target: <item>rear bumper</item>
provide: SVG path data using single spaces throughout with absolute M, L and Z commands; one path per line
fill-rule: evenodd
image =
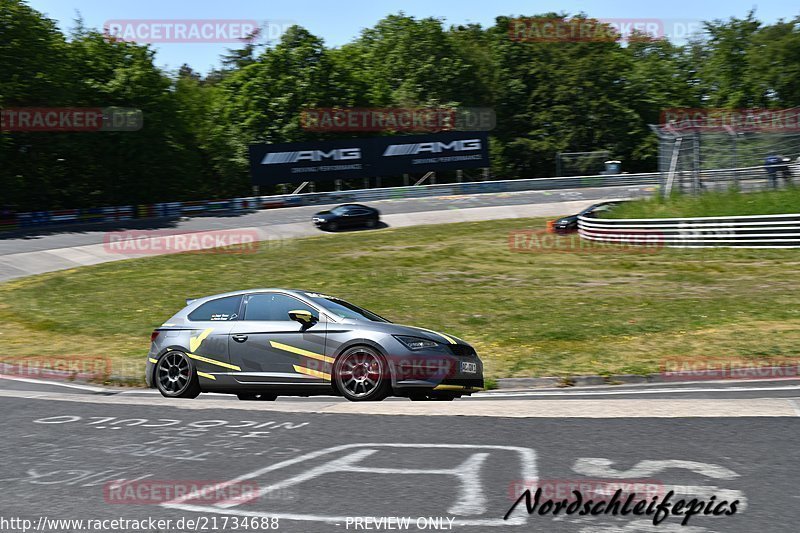
M 155 366 L 158 360 L 153 354 L 149 354 L 146 361 L 145 374 L 145 383 L 148 388 L 155 388 L 156 386 L 153 377 L 155 374 Z
M 154 384 L 152 379 L 153 373 L 153 368 L 154 366 L 149 357 L 148 357 L 146 365 L 145 376 L 145 383 L 148 388 L 154 388 Z

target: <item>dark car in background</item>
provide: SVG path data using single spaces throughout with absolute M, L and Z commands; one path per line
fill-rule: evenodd
M 359 227 L 374 228 L 378 226 L 380 222 L 380 213 L 377 209 L 361 204 L 343 204 L 332 209 L 316 213 L 312 218 L 313 224 L 319 228 L 324 230 L 333 231 L 343 228 L 350 228 Z
M 577 232 L 578 228 L 578 220 L 579 216 L 590 217 L 597 217 L 600 213 L 608 211 L 628 200 L 613 200 L 611 201 L 599 202 L 588 207 L 576 214 L 560 218 L 554 221 L 553 226 L 553 232 L 560 234 L 565 234 Z

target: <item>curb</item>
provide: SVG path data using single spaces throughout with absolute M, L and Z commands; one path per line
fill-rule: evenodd
M 496 378 L 497 389 L 545 388 L 580 386 L 595 386 L 625 384 L 652 383 L 659 383 L 664 382 L 663 376 L 659 374 L 638 375 L 632 374 L 608 375 L 607 376 L 593 375 L 585 375 L 565 377 L 514 378 Z
M 539 378 L 498 378 L 495 380 L 497 384 L 497 389 L 510 389 L 533 388 L 548 388 L 564 386 L 565 382 L 564 378 L 552 377 L 543 377 Z

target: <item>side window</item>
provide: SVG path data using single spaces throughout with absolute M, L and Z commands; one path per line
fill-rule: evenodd
M 236 320 L 238 317 L 239 308 L 242 296 L 231 296 L 210 301 L 202 305 L 190 313 L 188 317 L 190 321 L 223 321 Z
M 307 310 L 318 318 L 318 312 L 313 308 L 293 297 L 282 294 L 274 293 L 252 294 L 246 303 L 244 320 L 251 320 L 274 321 L 289 321 L 288 312 L 294 310 Z

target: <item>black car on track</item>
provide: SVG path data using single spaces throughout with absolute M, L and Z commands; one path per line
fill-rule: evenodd
M 370 228 L 374 228 L 378 226 L 380 222 L 380 213 L 377 209 L 361 204 L 343 204 L 332 209 L 316 213 L 312 218 L 312 223 L 319 228 L 324 230 L 333 231 L 343 228 L 363 227 Z
M 564 217 L 558 219 L 553 222 L 553 231 L 558 234 L 564 234 L 573 233 L 578 231 L 578 220 L 579 216 L 590 217 L 596 217 L 601 213 L 610 210 L 627 200 L 614 200 L 612 201 L 606 201 L 591 205 L 577 214 Z

